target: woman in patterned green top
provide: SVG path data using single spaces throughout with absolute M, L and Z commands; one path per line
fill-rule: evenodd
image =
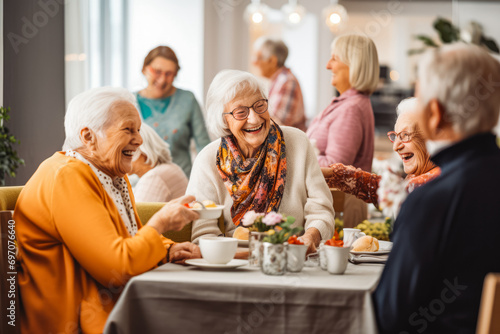
M 148 87 L 136 93 L 136 97 L 143 122 L 152 127 L 170 146 L 173 162 L 179 165 L 189 178 L 192 165 L 190 153 L 190 146 L 191 138 L 195 139 L 196 147 L 198 152 L 210 142 L 201 109 L 192 92 L 177 88 L 172 84 L 180 68 L 177 57 L 171 48 L 164 46 L 159 46 L 149 52 L 145 59 L 142 71 L 148 82 Z

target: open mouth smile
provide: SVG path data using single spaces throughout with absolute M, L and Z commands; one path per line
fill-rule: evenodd
M 412 158 L 413 158 L 414 154 L 412 153 L 403 153 L 401 154 L 400 155 L 401 159 L 402 157 L 403 162 L 407 162 L 408 161 Z
M 262 124 L 256 127 L 247 129 L 244 129 L 242 130 L 248 133 L 254 133 L 258 132 L 262 129 L 264 124 L 262 122 Z

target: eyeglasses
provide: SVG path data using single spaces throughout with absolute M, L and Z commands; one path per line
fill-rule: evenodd
M 406 143 L 411 141 L 412 137 L 412 133 L 404 131 L 397 133 L 393 131 L 391 131 L 387 133 L 387 135 L 390 141 L 393 142 L 397 139 L 395 138 L 399 138 L 401 142 Z
M 250 108 L 254 110 L 256 114 L 262 114 L 266 112 L 268 108 L 268 100 L 266 99 L 262 99 L 257 101 L 250 107 L 247 107 L 243 106 L 236 108 L 231 112 L 222 114 L 230 114 L 237 120 L 244 120 L 248 117 L 250 112 Z

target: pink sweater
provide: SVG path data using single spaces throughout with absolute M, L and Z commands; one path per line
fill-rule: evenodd
M 308 139 L 315 139 L 317 147 L 320 152 L 318 160 L 321 167 L 327 167 L 335 163 L 341 163 L 347 165 L 352 165 L 363 170 L 370 172 L 374 153 L 374 118 L 369 96 L 363 94 L 352 88 L 337 97 L 333 99 L 329 106 L 313 120 L 307 131 Z

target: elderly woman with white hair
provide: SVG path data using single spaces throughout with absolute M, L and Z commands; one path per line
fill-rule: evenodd
M 279 212 L 296 218 L 295 226 L 304 226 L 306 233 L 302 236 L 312 252 L 322 239 L 329 239 L 333 236 L 334 224 L 332 198 L 315 157 L 313 149 L 304 132 L 295 128 L 277 125 L 270 117 L 268 110 L 267 95 L 257 78 L 249 73 L 235 70 L 224 70 L 217 74 L 210 86 L 207 96 L 207 124 L 212 133 L 221 137 L 204 148 L 195 160 L 187 192 L 201 200 L 207 199 L 226 206 L 223 213 L 227 236 L 232 236 L 246 212 L 253 211 L 260 213 Z M 202 236 L 220 236 L 221 232 L 217 224 L 217 220 L 198 220 L 193 223 L 192 237 L 195 242 Z
M 397 108 L 398 118 L 395 125 L 395 131 L 391 131 L 387 134 L 389 139 L 393 144 L 393 149 L 402 160 L 404 171 L 406 175 L 404 182 L 406 182 L 406 188 L 409 193 L 415 189 L 432 180 L 440 174 L 440 169 L 430 161 L 430 156 L 426 149 L 424 140 L 421 133 L 417 122 L 416 113 L 417 102 L 416 98 L 409 98 L 402 101 Z M 340 163 L 336 163 L 327 168 L 322 168 L 326 180 L 329 186 L 333 188 L 337 188 L 345 193 L 353 195 L 367 203 L 371 203 L 377 206 L 379 201 L 377 193 L 382 176 L 370 173 L 354 167 L 345 165 Z
M 418 332 L 441 333 L 475 333 L 484 279 L 489 272 L 500 272 L 500 249 L 497 244 L 500 239 L 500 153 L 492 130 L 498 121 L 500 108 L 500 63 L 479 46 L 453 43 L 430 51 L 422 57 L 419 65 L 417 89 L 417 117 L 422 135 L 426 141 L 433 162 L 441 168 L 442 175 L 411 193 L 403 204 L 395 224 L 392 250 L 373 298 L 380 333 Z
M 315 143 L 319 153 L 317 159 L 321 167 L 327 167 L 335 163 L 340 163 L 362 169 L 367 172 L 371 172 L 371 167 L 374 151 L 374 116 L 370 100 L 370 96 L 377 88 L 379 77 L 379 67 L 377 51 L 375 45 L 371 39 L 361 35 L 352 34 L 339 36 L 333 40 L 331 47 L 331 57 L 326 66 L 332 73 L 331 84 L 336 88 L 340 95 L 334 98 L 324 111 L 314 118 L 307 132 L 308 137 Z M 354 197 L 346 196 L 344 215 L 344 226 L 351 227 L 366 219 L 367 211 L 366 204 Z
M 139 148 L 138 153 L 132 163 L 132 173 L 137 174 L 140 178 L 133 190 L 136 202 L 166 202 L 184 195 L 188 184 L 188 180 L 182 169 L 172 161 L 168 143 L 164 142 L 158 134 L 147 124 L 143 123 L 140 131 L 143 143 Z
M 199 247 L 190 243 L 175 243 L 161 235 L 168 230 L 179 230 L 189 222 L 199 218 L 198 214 L 182 205 L 194 200 L 194 196 L 186 196 L 168 203 L 143 226 L 137 213 L 127 176 L 132 167 L 132 159 L 142 142 L 140 132 L 141 120 L 134 103 L 134 96 L 124 89 L 106 87 L 93 89 L 78 95 L 70 102 L 65 118 L 66 138 L 62 152 L 57 152 L 42 163 L 21 192 L 14 212 L 21 269 L 19 273 L 20 294 L 23 306 L 20 316 L 21 332 L 26 333 L 68 332 L 101 333 L 108 315 L 129 278 L 142 273 L 166 261 L 176 261 L 192 257 L 200 257 Z

